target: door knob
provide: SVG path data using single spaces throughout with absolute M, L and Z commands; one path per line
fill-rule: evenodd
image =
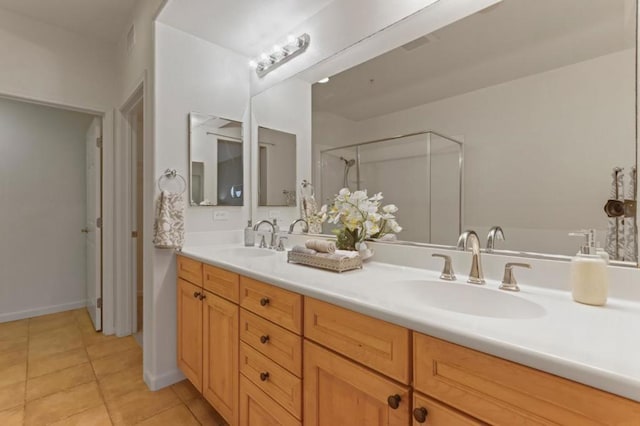
M 84 228 L 80 230 L 82 231 L 80 232 L 85 233 L 89 233 L 89 229 L 88 228 Z
M 260 341 L 262 344 L 266 344 L 270 339 L 269 335 L 263 335 L 260 337 Z
M 260 380 L 263 381 L 267 381 L 269 378 L 269 373 L 267 372 L 264 372 L 260 373 Z
M 266 297 L 262 298 L 261 297 L 260 304 L 261 306 L 265 306 L 269 304 L 270 303 L 270 299 Z
M 398 409 L 401 401 L 401 396 L 397 394 L 396 394 L 388 397 L 387 402 L 388 400 L 388 405 L 393 409 Z
M 414 409 L 413 414 L 415 420 L 419 423 L 425 423 L 428 415 L 428 411 L 425 407 L 419 407 Z

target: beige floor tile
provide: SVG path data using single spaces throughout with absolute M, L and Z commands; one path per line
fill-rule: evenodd
M 87 313 L 83 315 L 77 315 L 76 318 L 77 324 L 82 333 L 93 333 L 103 335 L 99 332 L 96 332 L 95 327 L 91 319 Z
M 142 365 L 138 365 L 138 366 L 131 368 L 102 377 L 99 381 L 99 385 L 103 396 L 106 401 L 112 400 L 120 396 L 131 392 L 138 391 L 149 390 L 143 380 L 142 374 Z
M 224 420 L 204 399 L 200 397 L 190 401 L 186 404 L 189 409 L 194 415 L 201 424 L 207 426 L 226 426 L 227 424 Z
M 19 406 L 23 405 L 24 403 L 25 382 L 21 382 L 5 386 L 0 389 L 0 411 L 5 410 Z
M 0 388 L 16 383 L 23 382 L 26 380 L 27 370 L 27 363 L 25 358 L 25 360 L 14 363 L 14 365 L 4 368 L 0 370 Z
M 28 378 L 31 378 L 40 376 L 73 366 L 84 363 L 89 361 L 85 348 L 80 348 L 69 351 L 62 352 L 39 358 L 30 358 L 28 361 Z
M 4 352 L 0 353 L 0 370 L 4 370 L 6 368 L 14 366 L 21 363 L 21 362 L 26 361 L 27 357 L 27 347 L 14 351 L 8 352 Z
M 10 352 L 27 349 L 28 345 L 28 336 L 22 337 L 15 337 L 3 339 L 0 339 L 0 353 Z
M 91 408 L 98 406 L 102 404 L 102 399 L 99 393 L 98 386 L 94 381 L 86 384 L 81 385 L 38 399 L 28 402 L 25 407 L 25 426 L 35 425 L 39 426 L 61 420 Z
M 115 354 L 139 347 L 132 335 L 125 337 L 88 346 L 87 347 L 87 352 L 92 360 Z
M 64 326 L 48 332 L 30 336 L 29 343 L 29 358 L 38 358 L 75 349 L 81 348 L 84 346 L 81 333 L 74 323 L 73 325 Z
M 199 426 L 200 424 L 185 405 L 181 404 L 153 416 L 137 424 L 139 425 L 150 426 L 166 426 L 170 425 L 191 426 Z
M 114 335 L 105 335 L 102 333 L 94 330 L 86 332 L 82 331 L 82 336 L 85 346 L 91 346 L 108 342 L 112 342 L 120 339 Z
M 0 323 L 0 340 L 4 340 L 13 339 L 20 337 L 26 337 L 28 334 L 28 327 L 29 319 L 24 319 L 26 320 L 12 321 L 13 322 Z
M 142 365 L 142 350 L 139 348 L 135 348 L 124 352 L 118 353 L 92 361 L 92 362 L 96 376 L 100 379 L 108 375 L 137 366 Z
M 57 392 L 75 387 L 96 380 L 93 371 L 91 364 L 87 363 L 81 364 L 51 373 L 27 380 L 26 400 L 29 401 L 53 394 Z
M 182 381 L 173 385 L 172 384 L 172 388 L 183 402 L 187 402 L 191 400 L 200 396 L 200 392 L 194 387 L 188 379 Z
M 20 406 L 4 411 L 0 411 L 0 425 L 7 426 L 22 426 L 24 421 L 24 406 L 20 405 Z
M 165 410 L 181 403 L 176 394 L 169 388 L 165 388 L 155 392 L 147 390 L 141 391 L 135 391 L 121 396 L 106 403 L 112 420 L 115 425 L 133 425 Z
M 29 323 L 29 334 L 30 336 L 59 329 L 63 327 L 70 326 L 78 327 L 75 316 L 72 314 L 61 313 L 59 314 L 55 314 L 32 318 Z
M 48 426 L 111 426 L 112 424 L 105 405 L 103 403 L 102 405 L 86 410 L 67 418 L 51 424 Z M 176 425 L 171 425 L 167 424 L 166 426 L 178 426 Z

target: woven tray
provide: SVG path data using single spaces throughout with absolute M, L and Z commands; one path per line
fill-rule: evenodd
M 287 254 L 287 259 L 288 263 L 297 263 L 317 268 L 324 269 L 340 273 L 346 271 L 362 268 L 362 260 L 360 256 L 351 258 L 335 259 L 331 259 L 297 252 L 289 251 Z

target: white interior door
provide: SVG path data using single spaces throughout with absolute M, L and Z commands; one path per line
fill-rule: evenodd
M 86 236 L 87 275 L 86 279 L 87 293 L 87 308 L 96 330 L 102 330 L 102 261 L 101 250 L 102 246 L 101 223 L 101 149 L 102 129 L 100 118 L 95 118 L 88 129 L 86 136 L 86 222 L 84 231 Z

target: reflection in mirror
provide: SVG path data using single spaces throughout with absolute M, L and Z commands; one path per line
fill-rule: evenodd
M 196 113 L 190 113 L 189 117 L 190 129 L 190 206 L 242 206 L 244 198 L 243 189 L 243 154 L 242 123 L 237 121 L 229 120 L 214 116 Z
M 433 132 L 421 132 L 413 134 L 337 148 L 328 149 L 321 152 L 322 177 L 322 201 L 329 203 L 341 188 L 348 188 L 352 191 L 366 189 L 370 195 L 381 192 L 385 195 L 385 203 L 405 207 L 395 214 L 403 229 L 398 235 L 401 240 L 406 233 L 413 241 L 438 244 L 450 244 L 450 236 L 461 234 L 461 179 L 463 159 L 462 142 Z M 328 222 L 323 225 L 323 233 L 331 233 L 333 227 Z
M 637 261 L 637 251 L 634 201 L 628 202 L 629 208 L 609 209 L 623 215 L 609 219 L 603 208 L 611 197 L 621 204 L 636 197 L 635 80 L 636 2 L 624 0 L 505 0 L 500 3 L 331 77 L 327 83 L 313 85 L 313 131 L 314 163 L 323 165 L 316 176 L 324 204 L 343 186 L 384 192 L 385 200 L 398 205 L 398 222 L 405 228 L 398 238 L 408 241 L 426 241 L 454 246 L 460 230 L 454 223 L 460 192 L 456 186 L 457 166 L 454 143 L 443 143 L 428 154 L 424 135 L 366 145 L 358 143 L 420 132 L 433 132 L 464 144 L 462 193 L 462 229 L 474 229 L 485 243 L 489 229 L 497 224 L 504 230 L 505 240 L 496 242 L 496 249 L 574 256 L 580 243 L 567 235 L 578 229 L 597 229 L 597 241 L 615 260 Z M 416 153 L 408 151 L 416 143 Z
M 262 127 L 258 127 L 258 206 L 296 206 L 296 135 L 277 130 Z

